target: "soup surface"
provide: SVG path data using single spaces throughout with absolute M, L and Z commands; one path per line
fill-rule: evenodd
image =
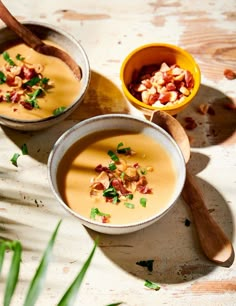
M 39 53 L 22 43 L 10 47 L 3 52 L 0 56 L 0 115 L 22 120 L 37 120 L 58 114 L 71 104 L 77 98 L 80 88 L 80 83 L 75 77 L 73 73 L 65 63 L 56 57 L 48 56 Z
M 93 219 L 99 222 L 114 224 L 118 224 L 131 223 L 143 220 L 164 209 L 175 187 L 177 175 L 170 155 L 164 148 L 153 139 L 146 135 L 138 133 L 127 133 L 123 131 L 114 130 L 107 132 L 100 132 L 84 138 L 72 146 L 64 155 L 58 167 L 57 178 L 60 193 L 65 202 L 71 209 L 85 217 Z

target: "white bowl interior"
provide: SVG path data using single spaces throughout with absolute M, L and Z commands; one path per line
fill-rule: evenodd
M 181 193 L 185 179 L 185 163 L 181 151 L 173 139 L 160 127 L 144 119 L 136 118 L 129 115 L 116 115 L 110 114 L 112 115 L 103 115 L 94 117 L 83 121 L 75 125 L 61 136 L 57 141 L 49 157 L 48 166 L 49 183 L 55 196 L 65 209 L 80 219 L 83 224 L 91 228 L 104 233 L 117 234 L 131 232 L 142 228 L 153 223 L 168 211 L 173 205 Z M 80 139 L 95 132 L 107 130 L 113 130 L 116 129 L 120 129 L 132 132 L 141 132 L 155 139 L 159 143 L 164 146 L 171 156 L 177 173 L 177 182 L 176 187 L 168 204 L 161 212 L 146 220 L 136 223 L 124 225 L 120 225 L 100 224 L 84 217 L 73 211 L 65 204 L 60 195 L 57 185 L 57 169 L 60 161 L 68 149 L 70 147 Z

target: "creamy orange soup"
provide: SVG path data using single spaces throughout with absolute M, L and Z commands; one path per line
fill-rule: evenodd
M 74 101 L 78 95 L 80 88 L 80 83 L 75 77 L 73 73 L 65 63 L 56 57 L 48 56 L 38 53 L 23 43 L 7 48 L 0 56 L 0 114 L 5 116 L 23 120 L 36 120 L 55 115 L 62 111 Z
M 58 168 L 57 177 L 60 192 L 65 202 L 71 209 L 85 217 L 93 219 L 99 222 L 114 224 L 118 224 L 131 223 L 143 220 L 164 209 L 171 196 L 176 184 L 176 172 L 170 155 L 163 147 L 150 137 L 143 134 L 127 133 L 123 131 L 114 130 L 107 133 L 101 132 L 85 138 L 72 146 L 65 154 Z

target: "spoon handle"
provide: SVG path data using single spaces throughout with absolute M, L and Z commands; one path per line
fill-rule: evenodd
M 23 26 L 22 25 L 14 16 L 12 16 L 8 9 L 5 7 L 1 0 L 0 1 L 0 17 L 4 23 L 20 37 L 25 41 L 25 43 L 35 50 L 40 46 L 44 45 L 44 43 L 27 28 Z
M 206 256 L 211 260 L 217 263 L 222 264 L 227 262 L 233 258 L 234 254 L 233 248 L 231 243 L 224 233 L 211 216 L 204 202 L 203 197 L 196 182 L 194 178 L 191 174 L 187 169 L 186 175 L 186 179 L 182 194 L 185 201 L 189 206 L 191 210 L 193 218 L 198 234 L 201 246 Z

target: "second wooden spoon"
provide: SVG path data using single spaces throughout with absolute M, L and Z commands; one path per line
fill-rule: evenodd
M 192 214 L 196 228 L 201 246 L 205 254 L 211 261 L 228 266 L 231 265 L 234 258 L 234 252 L 232 244 L 218 225 L 211 216 L 204 202 L 204 200 L 200 190 L 193 176 L 189 171 L 187 164 L 186 167 L 186 179 L 182 194 L 185 201 L 191 209 Z M 183 154 L 186 164 L 189 162 L 190 155 L 190 146 L 188 137 L 183 127 L 175 118 L 163 111 L 154 111 L 151 117 L 151 121 L 157 124 L 167 131 L 173 138 L 179 146 Z
M 29 46 L 36 51 L 43 54 L 53 56 L 58 58 L 65 62 L 69 67 L 72 71 L 77 79 L 80 80 L 82 76 L 81 70 L 77 63 L 67 53 L 60 49 L 50 45 L 46 44 L 33 33 L 26 27 L 22 24 L 13 16 L 11 14 L 8 10 L 4 5 L 1 0 L 0 1 L 0 17 L 5 24 L 12 30 Z

